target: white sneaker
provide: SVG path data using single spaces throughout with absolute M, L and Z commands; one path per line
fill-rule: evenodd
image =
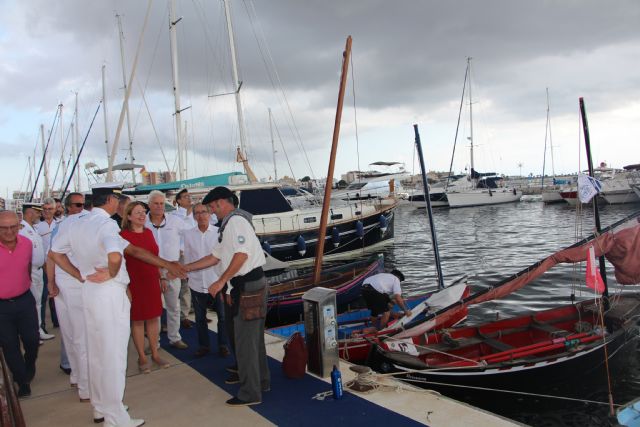
M 94 409 L 93 412 L 93 422 L 97 424 L 100 423 L 104 422 L 104 415 L 98 411 Z M 128 405 L 124 405 L 124 408 L 127 412 L 129 409 Z
M 132 419 L 134 418 L 130 419 L 129 423 L 125 424 L 117 425 L 118 426 L 109 423 L 105 423 L 105 427 L 137 427 L 141 426 L 145 424 L 145 420 L 143 419 Z
M 41 329 L 39 330 L 40 340 L 44 341 L 53 339 L 54 337 L 55 339 L 55 335 L 46 333 Z

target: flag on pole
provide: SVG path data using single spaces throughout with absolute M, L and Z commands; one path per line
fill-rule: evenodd
M 597 194 L 601 191 L 602 185 L 600 181 L 596 179 L 585 174 L 578 174 L 578 197 L 582 203 L 587 203 Z
M 599 293 L 603 293 L 605 288 L 603 280 L 600 273 L 599 269 L 596 265 L 595 252 L 594 246 L 590 244 L 588 251 L 587 261 L 586 276 L 586 283 L 588 287 L 594 290 Z

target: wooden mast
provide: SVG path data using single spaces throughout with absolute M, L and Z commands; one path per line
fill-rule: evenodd
M 330 203 L 334 169 L 337 150 L 341 119 L 347 77 L 348 65 L 350 60 L 352 40 L 351 36 L 347 36 L 346 45 L 343 57 L 342 71 L 334 127 L 331 152 L 327 175 L 318 239 L 316 248 L 316 252 L 314 268 L 314 277 L 313 281 L 316 285 L 320 279 L 323 254 Z

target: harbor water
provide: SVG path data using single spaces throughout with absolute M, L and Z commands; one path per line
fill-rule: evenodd
M 546 205 L 540 202 L 521 202 L 513 204 L 455 209 L 433 209 L 445 285 L 463 275 L 468 275 L 471 286 L 480 286 L 497 282 L 564 247 L 568 246 L 592 233 L 594 229 L 593 209 L 586 207 L 580 212 L 566 204 Z M 578 400 L 566 400 L 489 391 L 457 390 L 454 397 L 529 425 L 540 426 L 589 426 L 610 425 L 606 376 L 591 378 L 576 373 L 576 379 L 572 383 L 549 387 L 548 394 L 574 398 Z M 578 300 L 592 298 L 594 293 L 583 285 L 585 276 L 584 265 L 576 266 L 558 265 L 530 285 L 498 301 L 489 302 L 470 308 L 467 325 L 516 315 L 531 310 L 542 310 L 569 303 L 573 295 Z M 386 266 L 400 269 L 407 276 L 402 288 L 405 294 L 413 295 L 436 289 L 437 283 L 431 239 L 425 210 L 411 205 L 403 205 L 396 210 L 395 225 L 395 243 L 384 250 Z M 640 369 L 638 365 L 638 354 L 633 343 L 632 353 L 622 368 L 612 373 L 613 400 L 618 405 L 640 396 Z M 602 205 L 600 213 L 603 228 L 639 209 L 640 205 Z M 608 265 L 607 272 L 610 294 L 628 291 L 614 281 L 612 267 Z M 602 403 L 585 403 L 586 399 Z

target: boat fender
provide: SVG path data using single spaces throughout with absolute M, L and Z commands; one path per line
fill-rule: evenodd
M 264 240 L 266 241 L 263 241 L 261 247 L 262 245 L 263 250 L 268 254 L 271 255 L 271 247 L 268 241 Z
M 341 239 L 340 233 L 337 227 L 333 227 L 332 232 L 332 240 L 334 247 L 338 247 L 340 243 L 340 239 Z
M 517 192 L 515 188 L 513 188 L 513 194 L 514 196 L 517 195 Z
M 359 238 L 362 239 L 364 235 L 364 227 L 362 221 L 358 220 L 357 222 L 356 220 L 356 233 Z
M 388 220 L 384 215 L 380 215 L 379 221 L 380 229 L 382 233 L 385 233 L 388 227 Z
M 296 240 L 296 244 L 297 250 L 300 255 L 300 256 L 304 256 L 306 252 L 306 242 L 303 236 L 299 235 Z
M 492 191 L 489 187 L 489 196 L 491 196 L 492 198 L 493 194 Z

